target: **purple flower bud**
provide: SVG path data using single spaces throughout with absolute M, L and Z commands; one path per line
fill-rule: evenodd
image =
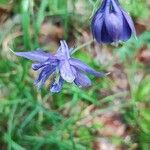
M 99 8 L 93 17 L 91 26 L 92 28 L 93 37 L 95 38 L 97 42 L 101 44 L 104 43 L 117 43 L 120 41 L 127 41 L 132 35 L 136 36 L 136 32 L 135 29 L 134 24 L 131 18 L 123 9 L 120 5 L 118 1 L 119 0 L 103 0 L 101 7 Z

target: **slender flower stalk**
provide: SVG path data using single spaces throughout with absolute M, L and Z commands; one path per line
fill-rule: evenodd
M 127 41 L 132 35 L 136 36 L 136 32 L 135 29 L 134 24 L 131 18 L 123 9 L 119 3 L 118 0 L 103 0 L 101 6 L 97 11 L 93 17 L 91 25 L 92 29 L 93 36 L 96 40 L 97 42 L 101 44 L 104 43 L 117 43 L 120 41 Z
M 52 75 L 54 76 L 54 79 L 51 84 L 50 89 L 51 92 L 56 93 L 60 92 L 63 86 L 64 82 L 65 81 L 69 83 L 74 83 L 79 87 L 87 87 L 91 85 L 91 81 L 86 74 L 87 73 L 93 75 L 97 77 L 102 77 L 108 75 L 102 72 L 98 72 L 93 69 L 81 61 L 75 58 L 71 57 L 71 56 L 73 49 L 69 49 L 67 43 L 64 41 L 60 41 L 60 46 L 55 54 L 47 53 L 45 52 L 41 49 L 40 48 L 34 51 L 30 52 L 18 52 L 14 53 L 18 56 L 20 56 L 31 60 L 35 63 L 32 64 L 32 69 L 36 71 L 39 70 L 40 70 L 40 72 L 36 80 L 35 79 L 35 84 L 40 88 L 42 87 L 48 78 Z

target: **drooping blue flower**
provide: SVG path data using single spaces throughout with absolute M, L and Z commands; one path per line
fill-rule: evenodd
M 63 86 L 64 82 L 65 81 L 71 83 L 73 83 L 74 82 L 77 86 L 82 87 L 87 87 L 91 85 L 91 81 L 85 73 L 88 73 L 93 75 L 97 77 L 102 77 L 106 75 L 106 74 L 102 72 L 98 72 L 93 69 L 81 61 L 77 59 L 70 56 L 72 52 L 72 49 L 69 49 L 68 46 L 65 41 L 60 41 L 60 46 L 55 54 L 47 53 L 42 50 L 43 49 L 38 49 L 34 51 L 28 52 L 18 52 L 14 53 L 18 56 L 20 56 L 31 60 L 35 63 L 32 64 L 32 69 L 36 71 L 39 70 L 40 70 L 40 72 L 36 80 L 35 79 L 35 84 L 39 87 L 37 88 L 41 88 L 49 77 L 53 74 L 54 78 L 52 81 L 50 88 L 50 91 L 55 93 L 60 92 Z
M 123 9 L 120 5 L 118 1 L 119 0 L 103 0 L 101 7 L 99 8 L 93 17 L 91 26 L 92 28 L 93 37 L 95 38 L 98 43 L 117 43 L 120 41 L 127 41 L 132 35 L 136 36 L 136 32 L 135 29 L 134 24 L 131 18 Z

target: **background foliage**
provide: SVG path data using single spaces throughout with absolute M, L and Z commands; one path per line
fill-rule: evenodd
M 148 21 L 150 21 L 149 10 L 150 5 L 148 1 L 144 0 L 120 0 L 124 9 L 128 11 L 134 19 L 136 25 L 138 37 L 137 39 L 132 39 L 125 43 L 120 44 L 119 47 L 109 46 L 100 46 L 92 42 L 92 37 L 90 31 L 90 25 L 91 17 L 100 4 L 99 0 L 28 0 L 0 0 L 0 45 L 1 49 L 0 54 L 0 143 L 0 149 L 17 150 L 36 150 L 40 149 L 73 150 L 95 150 L 104 148 L 109 149 L 133 149 L 150 150 L 150 77 L 149 73 L 150 55 L 149 49 L 150 45 L 150 34 Z M 33 50 L 39 46 L 49 51 L 53 51 L 57 49 L 60 39 L 66 39 L 70 45 L 79 45 L 79 50 L 74 55 L 86 62 L 97 70 L 103 70 L 111 73 L 110 77 L 101 79 L 93 78 L 93 86 L 87 89 L 80 89 L 73 85 L 66 84 L 62 92 L 58 94 L 50 94 L 48 88 L 49 83 L 39 92 L 33 84 L 33 80 L 36 75 L 30 68 L 31 62 L 20 58 L 16 58 L 9 49 L 10 46 L 14 51 L 22 51 Z

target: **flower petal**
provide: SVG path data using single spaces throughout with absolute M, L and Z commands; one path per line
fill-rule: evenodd
M 70 51 L 67 44 L 65 40 L 61 40 L 60 43 L 61 44 L 57 51 L 55 56 L 58 58 L 56 59 L 63 60 L 66 58 L 69 59 L 70 57 Z
M 120 38 L 121 40 L 126 41 L 130 38 L 132 34 L 136 37 L 136 32 L 133 21 L 132 20 L 132 19 L 125 10 L 121 7 L 119 2 L 117 1 L 119 0 L 114 0 L 118 7 L 119 7 L 123 17 L 123 29 L 122 34 Z
M 107 36 L 103 36 L 105 37 L 105 40 L 103 41 L 107 41 L 107 38 L 111 38 L 113 41 L 111 42 L 118 42 L 120 39 L 121 34 L 123 30 L 123 18 L 120 8 L 114 0 L 107 0 L 107 2 L 105 12 L 105 19 L 104 19 L 105 21 L 106 29 L 109 35 Z M 104 34 L 105 35 L 105 31 Z
M 125 41 L 126 41 L 131 37 L 132 33 L 132 31 L 128 23 L 124 17 L 123 18 L 123 25 L 122 34 L 121 32 L 120 40 Z
M 61 40 L 63 41 L 60 41 L 61 45 L 61 50 L 64 55 L 68 58 L 70 58 L 69 49 L 67 44 L 65 40 Z
M 93 75 L 98 77 L 102 77 L 107 75 L 106 74 L 102 72 L 98 72 L 96 71 L 92 68 L 87 65 L 81 61 L 77 59 L 73 58 L 69 59 L 70 64 L 74 67 L 80 70 Z
M 55 82 L 51 85 L 50 90 L 52 93 L 56 93 L 60 92 L 63 86 L 64 82 L 64 80 L 60 77 L 58 82 Z
M 117 13 L 111 13 L 107 14 L 106 12 L 105 17 L 105 23 L 107 31 L 108 31 L 109 35 L 108 37 L 110 36 L 113 41 L 114 42 L 115 42 L 119 41 L 121 34 L 123 30 L 122 15 Z M 105 33 L 104 34 L 105 36 Z
M 75 77 L 75 75 L 74 75 L 68 60 L 64 60 L 66 61 L 60 61 L 60 65 L 59 66 L 61 77 L 66 81 L 70 83 L 72 83 L 74 81 Z
M 104 0 L 103 0 L 100 8 L 97 10 L 92 19 L 91 27 L 93 36 L 96 40 L 97 42 L 101 43 L 101 38 L 102 32 L 101 34 L 103 23 L 104 25 L 104 10 L 106 6 L 106 2 L 108 1 Z
M 122 11 L 123 15 L 129 25 L 130 28 L 134 36 L 136 37 L 136 31 L 134 25 L 134 24 L 131 17 L 123 10 Z
M 107 30 L 105 22 L 104 22 L 102 27 L 101 36 L 101 41 L 98 43 L 112 43 L 113 42 L 113 38 L 109 35 L 108 30 Z
M 48 78 L 56 69 L 56 67 L 55 66 L 51 67 L 50 66 L 46 66 L 46 67 L 43 68 L 45 69 L 42 69 L 38 77 L 35 81 L 35 83 L 38 87 L 40 89 L 44 84 Z
M 49 65 L 48 64 L 42 63 L 33 63 L 32 65 L 32 69 L 36 71 L 45 66 L 45 65 Z
M 82 87 L 86 87 L 91 86 L 91 80 L 84 74 L 79 71 L 77 71 L 76 77 L 74 81 L 77 86 Z
M 67 44 L 65 40 L 61 40 L 60 43 L 61 45 L 58 49 L 55 55 L 56 58 L 61 61 L 67 59 L 71 58 L 70 57 L 70 56 L 72 49 L 69 49 Z
M 19 56 L 29 59 L 33 61 L 39 62 L 43 62 L 47 60 L 49 58 L 54 59 L 54 57 L 49 53 L 44 52 L 42 49 L 37 49 L 36 51 L 24 52 L 18 52 L 14 53 L 18 56 Z
M 92 30 L 93 37 L 95 38 L 97 42 L 101 43 L 101 33 L 104 20 L 103 14 L 101 13 L 98 14 L 93 18 L 91 26 Z
M 37 70 L 38 70 L 43 67 L 45 66 L 49 66 L 47 65 L 52 66 L 57 66 L 58 63 L 57 60 L 50 60 L 50 59 L 44 62 L 36 63 L 34 63 L 32 65 L 32 69 L 36 71 Z

